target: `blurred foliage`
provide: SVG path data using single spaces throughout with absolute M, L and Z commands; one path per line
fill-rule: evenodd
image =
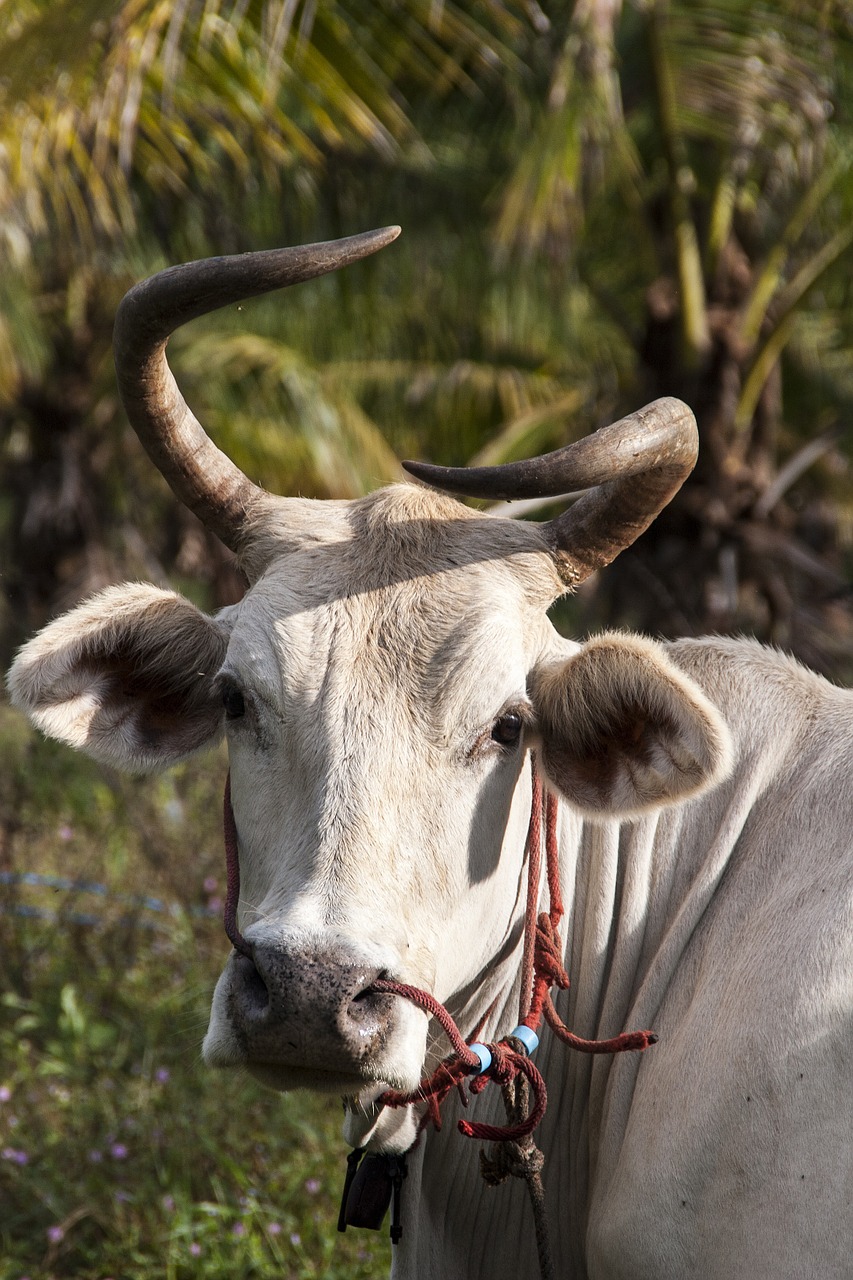
M 585 592 L 587 622 L 619 622 L 661 632 L 751 629 L 826 669 L 840 670 L 849 647 L 850 447 L 845 416 L 852 386 L 849 244 L 853 241 L 850 98 L 853 13 L 849 0 L 754 2 L 743 0 L 577 0 L 573 6 L 506 0 L 311 3 L 300 0 L 115 0 L 110 4 L 6 0 L 0 50 L 0 228 L 9 266 L 0 286 L 0 414 L 6 609 L 0 628 L 5 649 L 54 610 L 120 574 L 175 581 L 222 604 L 242 589 L 223 549 L 173 503 L 128 434 L 115 394 L 109 355 L 110 318 L 125 287 L 154 268 L 189 257 L 316 239 L 399 221 L 406 232 L 397 246 L 339 276 L 202 321 L 174 340 L 173 355 L 190 397 L 213 432 L 251 476 L 280 491 L 348 497 L 398 475 L 397 454 L 497 461 L 553 448 L 660 394 L 683 395 L 698 415 L 703 450 L 697 476 L 642 541 Z

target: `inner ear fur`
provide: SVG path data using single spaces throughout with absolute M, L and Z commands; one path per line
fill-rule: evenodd
M 63 741 L 105 763 L 124 769 L 145 770 L 163 767 L 215 742 L 222 733 L 223 711 L 215 679 L 227 647 L 227 631 L 181 596 L 146 584 L 127 584 L 107 589 L 51 623 L 21 650 L 7 678 L 11 700 L 47 735 Z
M 696 683 L 679 670 L 656 642 L 635 636 L 604 632 L 566 661 L 535 670 L 531 678 L 531 691 L 541 735 L 542 766 L 551 783 L 577 808 L 592 817 L 632 817 L 649 809 L 687 799 L 722 779 L 730 768 L 730 736 L 718 712 Z

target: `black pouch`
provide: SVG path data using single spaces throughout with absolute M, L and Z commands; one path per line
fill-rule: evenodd
M 396 1244 L 402 1235 L 401 1216 L 401 1196 L 402 1182 L 406 1175 L 405 1155 L 365 1154 L 363 1149 L 356 1148 L 347 1158 L 348 1167 L 344 1186 L 337 1230 L 344 1232 L 348 1226 L 377 1230 L 381 1228 L 389 1207 L 393 1210 L 389 1237 Z

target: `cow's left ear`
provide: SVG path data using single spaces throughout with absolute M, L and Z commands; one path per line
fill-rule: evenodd
M 568 660 L 535 670 L 529 684 L 540 730 L 542 764 L 549 781 L 578 809 L 591 817 L 634 817 L 647 810 L 689 798 L 722 779 L 730 769 L 731 739 L 719 714 L 695 682 L 678 669 L 655 642 L 635 636 L 607 633 L 592 640 Z

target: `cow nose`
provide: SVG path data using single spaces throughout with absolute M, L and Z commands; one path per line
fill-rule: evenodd
M 356 1071 L 381 1049 L 387 1037 L 394 1010 L 394 997 L 371 989 L 383 971 L 342 948 L 287 947 L 271 943 L 255 943 L 251 955 L 232 956 L 229 995 L 229 1017 L 250 1061 L 328 1069 L 330 1065 Z

